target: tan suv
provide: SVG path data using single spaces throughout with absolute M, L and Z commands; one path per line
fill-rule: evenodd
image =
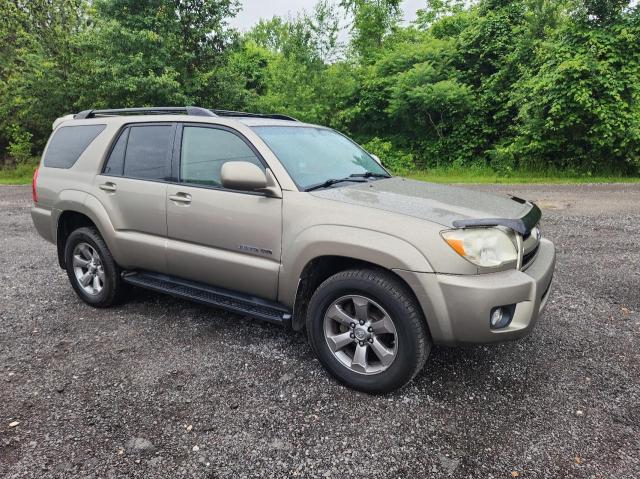
M 78 296 L 89 305 L 106 308 L 121 298 L 128 284 L 143 287 L 306 331 L 312 348 L 323 365 L 340 382 L 366 392 L 387 392 L 408 383 L 422 368 L 433 344 L 485 343 L 522 337 L 532 329 L 547 301 L 555 262 L 554 245 L 539 235 L 540 210 L 532 203 L 513 197 L 498 197 L 478 192 L 392 177 L 375 157 L 344 136 L 328 128 L 303 123 L 285 116 L 174 107 L 87 111 L 57 119 L 33 183 L 32 219 L 40 235 L 57 245 L 58 258 Z

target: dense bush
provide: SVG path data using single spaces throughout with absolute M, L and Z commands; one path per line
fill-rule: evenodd
M 415 168 L 415 163 L 413 155 L 411 153 L 407 153 L 396 147 L 394 147 L 390 141 L 385 141 L 379 138 L 375 137 L 368 142 L 362 145 L 368 152 L 377 156 L 385 167 L 397 173 L 402 174 L 408 173 Z
M 594 171 L 605 168 L 620 172 L 637 172 L 640 167 L 640 65 L 640 17 L 636 16 L 620 22 L 605 29 L 568 24 L 559 33 L 564 41 L 552 44 L 540 54 L 539 69 L 520 83 L 517 134 L 507 149 L 509 155 L 543 167 L 554 166 L 561 169 L 574 168 L 579 170 Z
M 0 156 L 22 160 L 41 152 L 55 117 L 86 108 L 193 104 L 209 107 L 288 113 L 302 120 L 328 125 L 353 136 L 397 172 L 433 167 L 492 168 L 502 174 L 524 169 L 602 173 L 638 174 L 640 167 L 640 15 L 636 2 L 621 0 L 427 0 L 414 25 L 400 26 L 399 0 L 320 0 L 314 9 L 294 17 L 263 20 L 243 35 L 225 26 L 238 7 L 236 0 L 55 0 L 44 2 L 0 1 Z M 340 18 L 351 18 L 350 42 L 339 43 Z

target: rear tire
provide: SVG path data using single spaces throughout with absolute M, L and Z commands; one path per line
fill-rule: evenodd
M 73 288 L 78 296 L 89 305 L 98 308 L 102 308 L 110 306 L 124 298 L 125 286 L 120 277 L 121 270 L 116 263 L 107 246 L 97 229 L 93 227 L 82 227 L 73 231 L 66 240 L 64 255 L 67 274 Z
M 388 271 L 373 269 L 345 270 L 332 276 L 322 283 L 314 293 L 309 303 L 307 317 L 307 330 L 310 343 L 318 359 L 334 378 L 351 388 L 368 393 L 385 393 L 401 387 L 411 381 L 424 365 L 431 350 L 431 341 L 422 312 L 411 291 L 398 279 Z

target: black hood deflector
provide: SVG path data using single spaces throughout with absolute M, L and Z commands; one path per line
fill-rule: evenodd
M 503 226 L 511 229 L 523 235 L 528 235 L 531 231 L 538 223 L 541 217 L 541 211 L 538 206 L 531 202 L 525 202 L 531 206 L 530 210 L 522 217 L 518 219 L 498 218 L 474 219 L 453 220 L 453 226 L 457 228 L 483 227 L 498 226 Z M 513 197 L 514 201 L 525 203 L 522 199 Z

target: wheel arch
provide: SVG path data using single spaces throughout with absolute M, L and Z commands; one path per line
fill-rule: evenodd
M 330 277 L 342 271 L 353 269 L 366 269 L 383 271 L 393 277 L 404 286 L 412 297 L 416 304 L 420 307 L 420 304 L 415 293 L 409 284 L 400 276 L 392 270 L 378 264 L 364 260 L 345 256 L 333 255 L 323 255 L 311 259 L 304 267 L 300 275 L 298 285 L 295 294 L 291 327 L 296 331 L 301 331 L 305 325 L 308 304 L 311 297 L 320 284 Z M 429 327 L 425 317 L 425 324 L 429 330 Z
M 391 234 L 350 226 L 325 224 L 314 226 L 304 230 L 283 245 L 283 254 L 278 296 L 280 302 L 294 309 L 293 329 L 301 329 L 306 311 L 303 306 L 308 299 L 310 288 L 316 287 L 329 276 L 352 266 L 361 267 L 380 268 L 395 276 L 415 295 L 407 283 L 392 270 L 399 269 L 426 272 L 434 272 L 424 254 L 409 242 Z
M 114 242 L 108 232 L 114 230 L 106 211 L 100 202 L 94 197 L 84 192 L 73 190 L 64 190 L 60 195 L 54 210 L 53 220 L 54 236 L 56 243 L 59 265 L 65 270 L 64 250 L 67 238 L 72 231 L 82 226 L 95 227 L 102 237 L 113 255 L 117 259 Z
M 96 227 L 96 224 L 87 215 L 74 210 L 66 210 L 61 212 L 58 218 L 56 232 L 56 241 L 58 260 L 59 264 L 62 269 L 66 269 L 64 254 L 67 240 L 73 231 L 81 227 Z

